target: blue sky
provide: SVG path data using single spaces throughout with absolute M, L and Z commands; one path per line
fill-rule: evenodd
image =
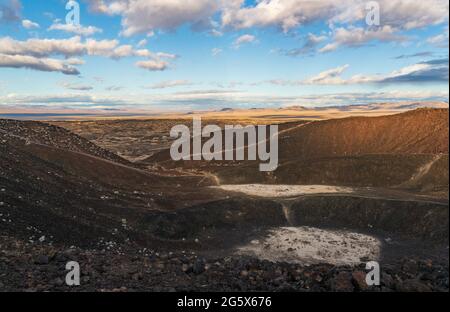
M 81 26 L 66 24 L 66 0 L 0 0 L 0 110 L 62 110 L 183 111 L 195 109 L 218 109 L 226 107 L 275 107 L 295 105 L 314 106 L 362 104 L 370 102 L 448 100 L 448 1 L 382 0 L 376 2 L 376 7 L 367 7 L 368 0 L 268 0 L 254 1 L 232 0 L 101 0 L 79 1 Z M 378 13 L 380 18 L 380 25 L 367 25 L 366 15 Z

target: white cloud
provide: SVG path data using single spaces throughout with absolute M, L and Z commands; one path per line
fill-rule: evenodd
M 90 8 L 94 11 L 104 13 L 111 15 L 119 14 L 125 11 L 127 8 L 129 0 L 88 0 L 89 2 Z
M 120 45 L 118 40 L 103 40 L 87 39 L 83 41 L 79 35 L 68 39 L 29 39 L 25 41 L 20 41 L 7 37 L 0 38 L 0 53 L 11 54 L 17 54 L 32 55 L 38 57 L 46 57 L 52 55 L 62 55 L 67 57 L 87 55 L 92 56 L 102 56 L 114 58 L 119 58 L 131 56 L 150 57 L 159 57 L 176 58 L 173 54 L 164 53 L 162 52 L 155 53 L 146 49 L 134 50 L 131 45 Z
M 22 26 L 27 29 L 35 29 L 40 28 L 40 25 L 39 24 L 26 19 L 24 20 L 22 20 Z
M 292 29 L 319 21 L 324 22 L 332 26 L 345 24 L 352 25 L 365 20 L 367 13 L 366 8 L 367 0 L 322 0 L 318 1 L 304 0 L 257 0 L 253 5 L 244 0 L 95 0 L 89 0 L 90 6 L 93 10 L 107 14 L 121 16 L 124 36 L 129 36 L 148 33 L 158 29 L 171 31 L 187 23 L 197 30 L 207 27 L 211 34 L 220 36 L 222 32 L 218 27 L 237 29 L 246 29 L 254 27 L 276 27 L 286 32 Z M 447 0 L 429 0 L 425 1 L 403 0 L 378 0 L 381 10 L 382 26 L 389 26 L 396 30 L 406 30 L 424 27 L 448 22 L 448 14 L 449 6 Z M 220 16 L 220 23 L 214 20 L 217 12 Z
M 427 39 L 427 42 L 433 45 L 439 45 L 447 41 L 448 43 L 448 35 L 444 34 L 440 34 L 440 35 L 433 36 Z
M 436 82 L 444 83 L 448 84 L 449 76 L 449 62 L 448 58 L 444 59 L 439 59 L 428 61 L 423 62 L 407 66 L 386 76 L 379 82 L 384 83 L 401 83 L 403 82 L 410 83 L 421 82 L 419 83 Z
M 449 2 L 446 0 L 429 0 L 425 1 L 405 0 L 379 0 L 381 11 L 381 19 L 382 25 L 389 25 L 394 28 L 406 29 L 407 30 L 424 27 L 432 25 L 437 25 L 448 21 Z
M 275 79 L 256 83 L 256 85 L 267 83 L 280 86 L 288 86 L 292 87 L 304 85 L 341 85 L 364 84 L 378 84 L 401 83 L 425 83 L 430 82 L 447 83 L 449 79 L 448 70 L 448 59 L 438 59 L 427 61 L 410 65 L 391 72 L 384 74 L 371 75 L 357 74 L 344 79 L 343 75 L 350 66 L 348 64 L 327 70 L 307 79 L 299 80 L 295 80 Z
M 177 55 L 163 52 L 158 52 L 157 54 L 156 52 L 156 57 L 160 58 L 175 59 L 179 57 Z
M 153 52 L 146 49 L 135 50 L 131 45 L 120 45 L 118 40 L 103 40 L 87 39 L 83 41 L 79 35 L 68 39 L 29 39 L 25 41 L 20 41 L 7 37 L 0 38 L 0 54 L 14 56 L 29 56 L 35 59 L 43 59 L 43 63 L 49 63 L 48 59 L 44 59 L 56 55 L 60 55 L 68 59 L 64 64 L 75 65 L 81 65 L 81 60 L 72 58 L 76 56 L 101 56 L 116 59 L 127 57 L 142 57 L 148 59 L 137 63 L 137 66 L 147 69 L 164 70 L 170 66 L 168 62 L 161 59 L 176 59 L 176 55 L 163 52 Z M 35 69 L 44 68 L 43 66 L 22 66 Z M 3 66 L 6 67 L 6 61 Z
M 85 64 L 85 61 L 81 59 L 77 58 L 68 58 L 66 61 L 67 64 L 72 65 L 81 65 Z
M 188 24 L 195 28 L 201 28 L 210 24 L 210 18 L 219 8 L 219 0 L 173 0 L 169 1 L 165 0 L 90 0 L 91 8 L 97 11 L 113 15 L 122 15 L 123 36 L 129 36 L 148 33 L 158 29 L 171 31 L 183 25 Z
M 333 1 L 287 0 L 283 1 L 277 0 L 263 0 L 259 1 L 253 6 L 244 6 L 244 0 L 233 0 L 231 1 L 225 1 L 224 7 L 222 11 L 222 22 L 225 27 L 231 27 L 237 29 L 256 27 L 263 27 L 272 26 L 279 27 L 286 32 L 295 27 L 330 15 L 335 6 Z
M 288 56 L 297 57 L 295 56 L 314 54 L 318 45 L 327 39 L 327 36 L 323 35 L 317 35 L 310 33 L 309 33 L 306 38 L 304 45 L 300 48 L 288 50 L 278 50 L 278 52 L 280 52 L 285 55 Z
M 176 92 L 168 94 L 132 95 L 122 93 L 112 96 L 109 91 L 105 94 L 94 94 L 83 92 L 57 94 L 37 95 L 16 94 L 0 95 L 0 107 L 7 111 L 9 106 L 13 112 L 22 107 L 30 110 L 34 107 L 39 110 L 44 102 L 46 107 L 41 109 L 47 114 L 53 107 L 71 109 L 79 109 L 87 111 L 97 108 L 113 108 L 130 112 L 137 112 L 145 110 L 155 110 L 164 111 L 173 110 L 177 112 L 206 108 L 204 107 L 217 108 L 231 107 L 240 108 L 265 107 L 284 107 L 301 105 L 307 107 L 362 105 L 374 103 L 399 103 L 407 101 L 419 102 L 426 101 L 435 101 L 448 102 L 448 91 L 440 91 L 418 90 L 413 91 L 395 90 L 384 92 L 338 93 L 279 96 L 241 92 L 234 90 L 199 90 L 192 92 Z
M 159 52 L 155 53 L 147 49 L 140 49 L 136 50 L 133 50 L 132 53 L 133 55 L 141 57 L 152 58 L 154 59 L 159 58 L 164 58 L 173 60 L 174 59 L 178 58 L 178 55 L 169 53 L 161 52 Z
M 171 80 L 169 81 L 165 81 L 151 85 L 149 88 L 152 89 L 163 89 L 176 87 L 183 86 L 189 86 L 194 84 L 188 80 Z
M 212 56 L 217 56 L 223 52 L 223 50 L 219 48 L 214 48 L 211 50 Z
M 137 62 L 136 65 L 137 66 L 143 69 L 145 69 L 151 71 L 162 71 L 166 70 L 169 66 L 169 63 L 165 61 L 158 59 L 153 59 L 155 60 L 151 60 L 141 61 Z
M 137 45 L 137 47 L 141 48 L 147 45 L 148 42 L 147 39 L 142 39 Z
M 315 76 L 302 81 L 285 81 L 271 82 L 276 84 L 293 85 L 309 84 L 314 85 L 340 85 L 359 84 L 372 83 L 377 84 L 396 83 L 400 83 L 404 82 L 409 83 L 414 83 L 418 82 L 422 83 L 427 82 L 448 82 L 448 59 L 439 59 L 410 65 L 383 75 L 355 75 L 349 78 L 343 78 L 342 75 L 349 67 L 349 65 L 345 65 L 322 72 Z
M 91 36 L 97 33 L 102 33 L 103 30 L 99 28 L 92 26 L 85 26 L 72 24 L 62 23 L 53 23 L 48 29 L 49 31 L 56 30 L 63 31 L 74 34 L 84 36 Z
M 447 26 L 442 34 L 441 34 L 434 36 L 431 37 L 427 39 L 427 43 L 428 43 L 435 46 L 443 48 L 448 48 L 449 44 L 449 30 L 448 26 Z
M 333 51 L 342 46 L 352 47 L 356 47 L 364 45 L 373 41 L 388 42 L 402 42 L 407 40 L 407 38 L 396 34 L 394 29 L 389 26 L 384 26 L 373 30 L 357 27 L 347 28 L 338 28 L 334 31 L 332 43 L 327 44 L 322 48 L 319 51 L 323 53 Z
M 38 58 L 33 56 L 25 55 L 8 55 L 0 53 L 0 67 L 17 68 L 25 68 L 49 72 L 60 72 L 67 75 L 78 75 L 79 71 L 74 67 L 70 66 L 68 63 L 61 60 L 48 58 Z
M 116 86 L 112 85 L 114 86 L 109 86 L 105 88 L 105 90 L 110 91 L 119 91 L 123 90 L 124 87 L 120 86 Z
M 261 0 L 250 6 L 243 0 L 224 1 L 222 12 L 222 25 L 238 29 L 273 26 L 277 27 L 286 32 L 296 27 L 319 21 L 325 21 L 331 24 L 349 24 L 365 20 L 367 12 L 365 0 L 322 0 L 318 1 L 304 0 Z M 382 23 L 395 28 L 410 29 L 439 24 L 448 20 L 448 0 L 415 1 L 411 0 L 378 0 L 381 9 Z
M 32 55 L 38 57 L 46 57 L 50 55 L 58 54 L 67 57 L 85 55 L 105 55 L 112 52 L 110 51 L 119 45 L 118 40 L 105 40 L 97 41 L 93 39 L 89 39 L 83 42 L 80 37 L 76 36 L 68 39 L 29 39 L 25 41 L 21 41 L 6 37 L 0 38 L 0 53 L 9 54 Z
M 215 37 L 221 37 L 223 36 L 223 32 L 216 29 L 212 29 L 211 31 L 210 29 L 210 34 Z
M 232 29 L 247 29 L 255 27 L 275 27 L 285 32 L 316 22 L 323 22 L 330 26 L 332 40 L 320 49 L 321 52 L 331 52 L 343 46 L 350 47 L 362 46 L 374 41 L 385 42 L 402 42 L 408 39 L 401 35 L 403 31 L 448 22 L 448 0 L 430 0 L 424 1 L 402 0 L 378 0 L 381 11 L 381 27 L 354 27 L 365 22 L 367 12 L 366 8 L 367 0 L 322 0 L 318 1 L 304 0 L 259 0 L 252 3 L 242 0 L 89 0 L 90 6 L 93 10 L 107 14 L 121 16 L 122 22 L 122 34 L 128 36 L 153 33 L 155 30 L 172 31 L 183 25 L 190 25 L 195 29 L 207 29 L 209 34 L 213 36 L 222 36 L 224 31 Z M 314 53 L 320 43 L 324 42 L 326 38 L 322 35 L 318 36 L 310 34 L 303 47 L 281 52 L 290 56 L 306 55 Z M 437 36 L 428 40 L 430 44 L 442 45 L 446 36 Z M 233 47 L 238 48 L 239 43 Z
M 63 83 L 62 86 L 67 89 L 71 90 L 80 91 L 88 91 L 93 90 L 93 87 L 88 85 L 84 85 L 76 83 Z
M 248 34 L 246 34 L 239 37 L 234 41 L 233 45 L 236 49 L 240 48 L 243 44 L 252 43 L 256 42 L 257 40 L 255 36 Z
M 112 58 L 117 59 L 118 59 L 130 56 L 134 54 L 135 52 L 132 46 L 130 45 L 123 45 L 114 49 L 110 55 Z M 138 53 L 137 51 L 136 53 Z
M 335 68 L 322 72 L 316 76 L 313 77 L 303 82 L 306 84 L 342 84 L 341 74 L 350 66 L 348 64 L 346 65 Z

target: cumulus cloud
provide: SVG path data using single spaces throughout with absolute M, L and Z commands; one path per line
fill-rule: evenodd
M 248 5 L 245 0 L 226 0 L 222 10 L 222 25 L 237 29 L 272 26 L 277 27 L 286 32 L 296 27 L 318 21 L 325 21 L 332 24 L 354 23 L 365 20 L 367 13 L 365 0 L 323 0 L 319 1 L 301 0 L 264 0 L 258 1 L 253 5 Z M 413 1 L 409 0 L 377 0 L 380 5 L 383 25 L 388 25 L 394 28 L 410 29 L 439 24 L 448 21 L 448 0 Z
M 29 39 L 25 41 L 21 41 L 6 37 L 0 38 L 0 53 L 9 54 L 32 55 L 36 57 L 47 57 L 51 55 L 61 55 L 68 57 L 86 55 L 92 55 L 105 56 L 111 54 L 112 52 L 119 44 L 117 40 L 105 40 L 97 41 L 93 39 L 88 39 L 82 42 L 81 37 L 77 36 L 67 39 Z
M 35 29 L 40 28 L 40 25 L 37 23 L 31 21 L 27 19 L 23 20 L 22 21 L 22 26 L 27 29 Z
M 289 56 L 311 55 L 318 49 L 321 53 L 334 51 L 340 47 L 358 47 L 374 42 L 403 42 L 409 39 L 401 35 L 403 31 L 434 25 L 438 25 L 447 22 L 449 5 L 447 0 L 414 1 L 410 0 L 377 0 L 380 6 L 381 26 L 377 27 L 371 27 L 361 26 L 365 21 L 367 14 L 367 0 L 322 0 L 318 1 L 304 0 L 260 0 L 252 2 L 240 0 L 89 0 L 90 8 L 95 11 L 111 15 L 120 15 L 122 23 L 122 35 L 127 36 L 152 33 L 156 30 L 172 31 L 184 25 L 190 25 L 195 29 L 207 29 L 212 36 L 222 36 L 224 31 L 247 29 L 255 27 L 274 27 L 286 32 L 299 27 L 317 22 L 327 23 L 330 28 L 331 41 L 319 49 L 319 45 L 325 42 L 326 36 L 309 34 L 303 46 L 299 48 L 280 52 Z M 444 33 L 428 40 L 430 44 L 445 46 L 445 39 L 449 39 Z M 238 48 L 241 44 L 235 44 L 234 48 Z
M 0 53 L 0 67 L 17 68 L 25 68 L 48 72 L 60 72 L 67 75 L 76 75 L 80 74 L 76 68 L 71 66 L 65 62 L 61 60 L 48 58 L 38 58 L 33 56 L 25 55 L 9 55 Z
M 448 21 L 449 2 L 445 0 L 411 1 L 412 0 L 378 0 L 381 11 L 380 13 L 382 18 L 381 23 L 384 25 L 389 25 L 394 28 L 404 29 L 408 30 L 412 29 L 425 27 L 431 25 L 437 25 Z
M 101 12 L 112 15 L 122 15 L 123 36 L 131 36 L 137 34 L 143 34 L 151 32 L 157 29 L 171 31 L 183 25 L 187 24 L 191 25 L 194 29 L 200 29 L 211 24 L 210 19 L 219 8 L 220 0 L 173 0 L 169 1 L 165 0 L 94 0 L 90 2 L 91 7 L 94 11 Z
M 220 13 L 222 26 L 237 29 L 242 29 L 254 27 L 277 27 L 286 32 L 296 27 L 319 21 L 324 21 L 330 24 L 354 23 L 365 20 L 367 13 L 366 8 L 367 0 L 323 0 L 319 1 L 303 0 L 260 0 L 250 5 L 246 0 L 174 0 L 170 1 L 162 0 L 90 0 L 89 3 L 92 10 L 112 15 L 118 15 L 122 16 L 123 34 L 130 35 L 149 32 L 156 29 L 173 30 L 185 24 L 189 24 L 195 27 L 203 25 L 213 25 L 218 24 L 211 21 L 216 13 Z M 439 24 L 448 21 L 448 0 L 413 1 L 409 0 L 379 0 L 383 24 L 395 28 L 410 29 Z
M 358 47 L 374 41 L 385 42 L 403 42 L 407 40 L 407 38 L 403 36 L 397 34 L 393 28 L 389 26 L 384 26 L 379 28 L 373 29 L 368 29 L 359 27 L 343 28 L 338 28 L 334 31 L 332 43 L 327 44 L 322 48 L 319 51 L 323 53 L 333 51 L 342 46 L 353 47 Z
M 98 40 L 90 39 L 82 40 L 80 36 L 76 36 L 68 39 L 29 39 L 25 41 L 21 41 L 6 37 L 0 38 L 0 54 L 18 57 L 19 56 L 27 56 L 31 57 L 35 60 L 42 59 L 42 63 L 48 63 L 50 56 L 60 55 L 68 60 L 64 62 L 60 61 L 61 64 L 70 65 L 81 65 L 83 61 L 73 57 L 80 56 L 101 56 L 116 59 L 127 57 L 142 57 L 147 59 L 136 63 L 139 67 L 152 70 L 164 70 L 169 67 L 169 63 L 162 59 L 175 59 L 177 55 L 161 52 L 153 52 L 146 49 L 135 50 L 131 45 L 120 45 L 118 40 Z M 76 72 L 72 66 L 59 71 L 72 74 Z M 38 70 L 44 66 L 21 66 Z M 7 67 L 7 61 L 2 66 Z M 31 61 L 31 58 L 26 59 Z
M 255 36 L 248 34 L 244 34 L 236 39 L 233 44 L 233 47 L 237 49 L 240 48 L 243 44 L 252 43 L 256 42 L 257 40 Z
M 163 60 L 159 59 L 155 59 L 151 60 L 141 61 L 136 62 L 136 66 L 141 67 L 139 68 L 145 69 L 151 71 L 162 71 L 166 70 L 169 66 L 169 63 Z
M 72 24 L 62 23 L 53 23 L 48 29 L 49 31 L 56 30 L 67 32 L 82 36 L 91 36 L 97 33 L 102 33 L 103 30 L 99 28 L 92 26 L 85 26 Z
M 113 49 L 109 55 L 111 57 L 115 59 L 118 59 L 126 57 L 133 55 L 135 55 L 138 53 L 144 54 L 145 53 L 134 51 L 134 50 L 133 46 L 129 45 L 124 45 L 120 46 L 116 47 L 118 48 Z M 147 54 L 151 53 L 148 51 L 146 51 Z
M 278 27 L 286 32 L 295 27 L 311 22 L 320 18 L 329 17 L 335 6 L 334 1 L 327 1 L 289 0 L 282 1 L 276 0 L 264 0 L 256 2 L 254 6 L 246 6 L 244 0 L 234 0 L 230 1 L 225 1 L 224 7 L 222 11 L 222 22 L 225 27 L 229 27 L 237 29 L 272 26 Z
M 221 36 L 226 29 L 246 29 L 254 27 L 275 27 L 287 32 L 295 28 L 316 22 L 324 22 L 330 25 L 332 41 L 321 48 L 319 52 L 330 52 L 342 47 L 355 47 L 362 46 L 374 41 L 385 42 L 402 42 L 408 39 L 401 35 L 402 31 L 448 22 L 448 0 L 413 1 L 409 0 L 378 0 L 380 7 L 381 27 L 362 27 L 352 26 L 364 23 L 367 15 L 367 0 L 323 0 L 319 1 L 303 0 L 259 0 L 252 3 L 242 0 L 89 0 L 90 8 L 95 11 L 111 15 L 120 15 L 122 20 L 122 34 L 126 36 L 152 33 L 156 30 L 171 31 L 183 25 L 189 24 L 195 29 L 207 29 L 212 36 Z M 325 41 L 326 37 L 309 34 L 305 44 L 300 48 L 281 52 L 290 56 L 306 55 L 314 53 L 318 45 Z M 446 34 L 429 39 L 430 44 L 442 44 Z M 219 15 L 220 23 L 216 20 Z M 234 46 L 239 48 L 239 43 Z
M 77 58 L 68 58 L 67 60 L 66 58 L 66 63 L 70 65 L 84 65 L 85 63 L 85 61 L 81 59 Z

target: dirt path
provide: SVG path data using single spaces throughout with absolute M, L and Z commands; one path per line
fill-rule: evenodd
M 310 124 L 314 122 L 312 121 L 310 122 L 303 123 L 299 125 L 297 125 L 292 127 L 278 132 L 273 135 L 268 137 L 264 140 L 262 141 L 258 141 L 252 144 L 243 146 L 244 147 L 237 148 L 233 147 L 232 149 L 222 149 L 219 153 L 224 153 L 232 151 L 236 151 L 248 149 L 249 147 L 253 147 L 258 145 L 260 144 L 264 144 L 268 142 L 274 137 L 278 137 L 282 134 L 301 128 Z M 191 157 L 198 156 L 202 156 L 202 154 L 191 154 Z M 169 159 L 164 161 L 159 162 L 159 164 L 172 161 Z M 161 150 L 171 149 L 169 148 L 171 147 L 167 148 L 162 148 Z
M 407 182 L 412 183 L 417 182 L 427 174 L 428 174 L 433 165 L 442 158 L 442 155 L 440 153 L 439 155 L 435 155 L 431 161 L 419 168 L 415 175 L 411 177 L 411 179 Z
M 372 199 L 397 200 L 413 202 L 421 202 L 442 205 L 448 204 L 448 199 L 442 199 L 433 197 L 418 195 L 403 191 L 378 188 L 345 187 L 324 185 L 288 185 L 252 184 L 240 184 L 235 185 L 224 185 L 214 186 L 210 187 L 234 193 L 242 193 L 249 196 L 253 196 L 273 199 L 289 209 L 289 201 L 295 201 L 298 197 L 318 195 L 323 197 L 330 196 L 348 196 Z

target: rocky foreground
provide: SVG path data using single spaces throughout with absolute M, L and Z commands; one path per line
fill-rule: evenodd
M 124 292 L 147 291 L 157 292 L 166 291 L 172 292 L 177 291 L 304 291 L 322 292 L 327 291 L 343 291 L 347 292 L 362 291 L 389 292 L 393 291 L 448 292 L 449 284 L 448 261 L 439 261 L 428 259 L 402 259 L 392 264 L 381 264 L 381 285 L 368 287 L 365 282 L 365 263 L 355 267 L 343 266 L 337 267 L 326 264 L 308 266 L 284 263 L 274 263 L 247 257 L 230 257 L 214 259 L 205 259 L 191 252 L 183 252 L 171 253 L 126 247 L 100 251 L 91 251 L 75 248 L 61 249 L 46 245 L 30 244 L 3 237 L 0 240 L 0 291 L 28 291 L 32 292 L 53 291 L 83 291 Z M 81 286 L 70 287 L 64 282 L 67 271 L 65 267 L 68 261 L 78 261 L 81 269 Z

